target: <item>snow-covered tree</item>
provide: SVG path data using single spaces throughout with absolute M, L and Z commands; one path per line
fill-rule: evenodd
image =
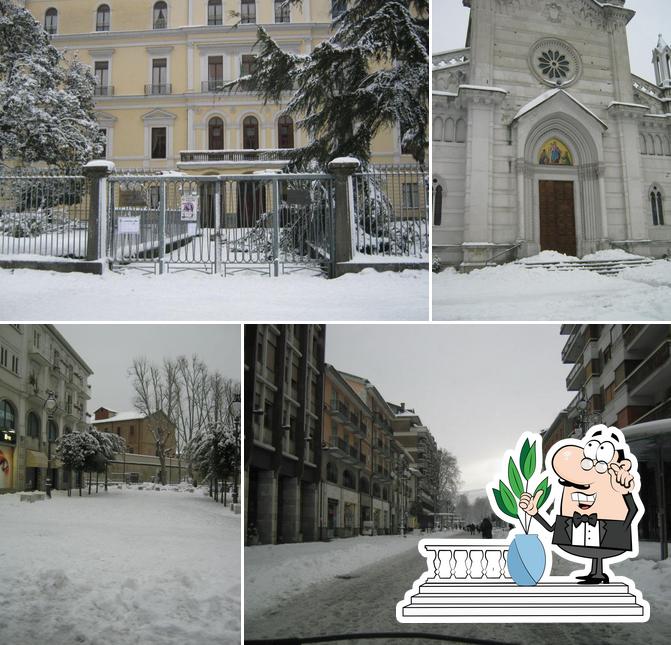
M 322 166 L 335 157 L 352 155 L 364 161 L 369 159 L 373 137 L 383 128 L 401 128 L 403 148 L 423 164 L 428 142 L 429 59 L 428 50 L 429 0 L 342 0 L 344 11 L 333 20 L 332 35 L 308 54 L 300 55 L 283 51 L 262 26 L 258 28 L 257 57 L 253 72 L 228 85 L 229 90 L 239 89 L 256 92 L 266 102 L 277 103 L 291 95 L 283 114 L 290 116 L 308 133 L 311 143 L 294 153 L 293 160 L 300 167 L 316 161 Z M 302 0 L 286 0 L 294 5 Z
M 75 59 L 69 61 L 50 42 L 49 37 L 31 14 L 11 0 L 0 0 L 0 163 L 8 159 L 14 159 L 27 163 L 41 161 L 65 169 L 77 166 L 102 153 L 102 137 L 94 115 L 93 97 L 95 82 L 91 69 Z

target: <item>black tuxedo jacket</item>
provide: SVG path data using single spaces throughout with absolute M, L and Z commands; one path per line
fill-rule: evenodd
M 600 535 L 600 548 L 622 551 L 629 551 L 632 547 L 631 524 L 637 512 L 637 507 L 631 494 L 625 494 L 624 499 L 628 511 L 625 520 L 611 520 L 599 519 L 598 523 Z M 572 538 L 573 526 L 572 517 L 557 515 L 554 525 L 550 525 L 548 521 L 539 513 L 534 517 L 545 529 L 553 533 L 553 543 L 561 547 L 566 546 L 572 546 Z

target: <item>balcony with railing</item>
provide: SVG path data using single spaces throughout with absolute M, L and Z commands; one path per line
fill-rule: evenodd
M 201 93 L 215 93 L 224 91 L 224 86 L 228 81 L 221 79 L 209 79 L 201 82 Z
M 347 423 L 349 418 L 349 409 L 345 402 L 339 399 L 333 398 L 328 409 L 331 417 L 343 423 Z
M 623 332 L 623 338 L 626 349 L 630 352 L 650 351 L 659 345 L 660 342 L 665 338 L 671 337 L 671 325 L 639 325 L 634 324 L 627 325 Z
M 180 152 L 180 161 L 177 165 L 186 164 L 194 165 L 199 164 L 205 165 L 209 164 L 216 165 L 227 164 L 231 165 L 238 164 L 243 165 L 252 162 L 266 162 L 269 167 L 281 167 L 290 162 L 290 154 L 294 148 L 285 149 L 236 149 L 214 150 L 189 150 Z
M 671 381 L 671 340 L 665 340 L 654 352 L 635 369 L 627 379 L 626 383 L 630 394 L 644 395 L 653 393 L 658 390 L 666 388 Z
M 168 95 L 172 94 L 172 84 L 146 84 L 144 87 L 144 91 L 145 95 Z
M 109 96 L 114 96 L 114 85 L 96 85 L 94 89 L 94 96 L 102 97 Z
M 579 390 L 582 386 L 585 380 L 585 370 L 581 362 L 579 362 L 574 365 L 566 379 L 566 387 L 568 391 L 575 391 Z

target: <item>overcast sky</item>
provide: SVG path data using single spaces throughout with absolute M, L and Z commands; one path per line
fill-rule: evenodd
M 224 376 L 240 381 L 240 326 L 215 324 L 209 325 L 179 325 L 165 324 L 131 325 L 122 324 L 102 325 L 91 324 L 85 325 L 59 324 L 57 328 L 87 363 L 95 374 L 89 379 L 92 397 L 87 404 L 89 414 L 102 405 L 118 411 L 133 410 L 133 395 L 131 381 L 127 372 L 134 358 L 144 356 L 153 362 L 161 363 L 164 358 L 174 358 L 181 355 L 198 354 L 211 369 L 220 371 Z
M 568 404 L 575 394 L 566 392 L 565 381 L 571 366 L 561 363 L 561 350 L 568 337 L 559 335 L 559 325 L 486 325 L 337 325 L 326 326 L 326 360 L 337 368 L 366 378 L 376 385 L 386 400 L 397 403 L 404 402 L 419 414 L 424 424 L 429 427 L 440 447 L 450 450 L 458 459 L 462 471 L 464 491 L 484 487 L 493 473 L 498 473 L 504 452 L 514 447 L 518 437 L 525 430 L 538 431 L 549 426 L 558 412 Z
M 671 0 L 627 0 L 626 6 L 638 12 L 628 26 L 628 38 L 632 72 L 646 79 L 654 82 L 654 72 L 651 62 L 653 49 L 657 43 L 659 32 L 663 34 L 667 42 L 671 43 Z M 469 10 L 462 5 L 462 0 L 431 0 L 431 19 L 433 43 L 433 51 L 436 52 L 463 47 L 465 43 Z

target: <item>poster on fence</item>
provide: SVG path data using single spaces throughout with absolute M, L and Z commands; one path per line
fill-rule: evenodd
M 138 235 L 140 232 L 140 215 L 136 216 L 120 216 L 118 219 L 118 223 L 117 232 L 120 234 L 127 234 Z
M 197 222 L 198 214 L 198 195 L 184 195 L 181 199 L 181 221 L 186 222 Z

